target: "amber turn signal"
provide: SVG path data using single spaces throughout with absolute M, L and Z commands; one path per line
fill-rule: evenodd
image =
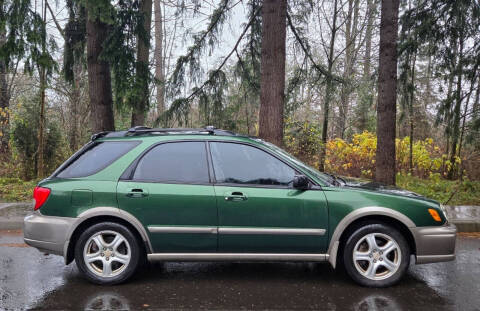
M 441 218 L 438 213 L 435 209 L 428 209 L 428 211 L 432 217 L 435 221 L 440 222 L 441 220 Z

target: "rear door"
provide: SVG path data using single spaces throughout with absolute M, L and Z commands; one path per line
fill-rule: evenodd
M 292 181 L 297 171 L 273 155 L 263 150 L 250 145 L 226 142 L 209 142 L 210 149 L 216 181 L 215 186 L 219 214 L 218 243 L 219 252 L 310 253 L 321 253 L 325 251 L 327 237 L 326 232 L 328 219 L 326 198 L 321 190 L 299 190 L 292 188 Z
M 181 141 L 158 144 L 145 153 L 134 165 L 135 166 L 127 180 L 120 180 L 117 189 L 117 195 L 120 208 L 129 212 L 138 218 L 146 228 L 150 236 L 152 246 L 155 252 L 213 252 L 217 250 L 217 212 L 214 189 L 210 181 L 206 148 L 206 143 L 202 141 Z

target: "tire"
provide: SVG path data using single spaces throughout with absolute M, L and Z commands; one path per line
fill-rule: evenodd
M 121 283 L 125 281 L 133 275 L 141 262 L 143 248 L 141 248 L 139 242 L 133 233 L 126 226 L 112 222 L 102 222 L 87 228 L 80 236 L 75 246 L 75 260 L 78 267 L 87 280 L 93 283 L 103 285 L 112 285 Z
M 399 282 L 408 268 L 410 259 L 410 251 L 409 246 L 405 238 L 396 228 L 380 223 L 363 224 L 351 233 L 346 242 L 343 251 L 343 259 L 344 267 L 347 273 L 354 281 L 363 286 L 372 287 L 386 287 L 391 286 Z

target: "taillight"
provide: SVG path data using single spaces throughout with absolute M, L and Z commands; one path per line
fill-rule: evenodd
M 34 210 L 37 210 L 44 204 L 48 197 L 51 191 L 49 188 L 45 188 L 36 186 L 34 189 L 33 196 L 34 200 L 35 198 L 35 203 Z

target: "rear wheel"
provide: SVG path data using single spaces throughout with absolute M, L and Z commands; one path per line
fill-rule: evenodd
M 405 273 L 409 266 L 410 252 L 408 244 L 402 234 L 396 228 L 383 224 L 377 223 L 375 224 L 367 224 L 355 230 L 350 236 L 345 244 L 343 255 L 344 266 L 348 274 L 353 280 L 362 285 L 372 287 L 383 287 L 390 286 L 398 282 Z
M 111 222 L 105 222 L 91 226 L 81 234 L 75 248 L 75 259 L 78 267 L 88 280 L 94 283 L 99 284 L 111 285 L 123 282 L 133 275 L 139 265 L 140 253 L 141 249 L 135 235 L 126 227 L 120 224 Z

